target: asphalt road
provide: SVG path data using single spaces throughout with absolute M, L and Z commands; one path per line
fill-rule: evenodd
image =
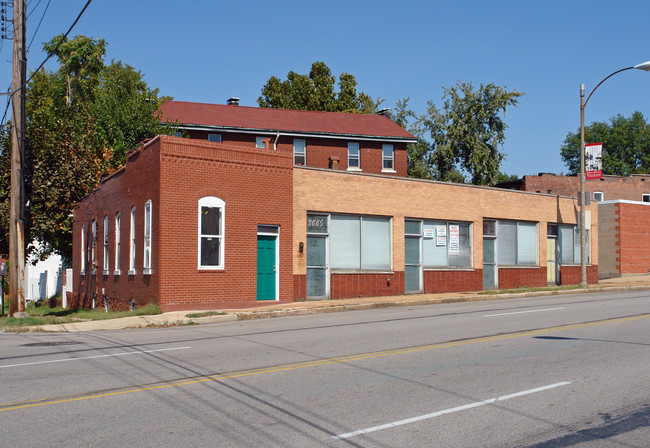
M 0 333 L 0 447 L 104 447 L 125 446 L 148 447 L 319 447 L 324 446 L 413 447 L 650 447 L 650 290 L 619 293 L 573 295 L 395 308 L 172 328 L 60 334 Z

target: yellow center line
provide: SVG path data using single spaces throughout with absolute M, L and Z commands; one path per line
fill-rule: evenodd
M 483 337 L 398 349 L 373 352 L 294 363 L 271 367 L 251 369 L 221 374 L 217 374 L 159 383 L 154 385 L 108 392 L 87 394 L 49 399 L 36 400 L 27 402 L 0 405 L 0 412 L 4 412 L 92 399 L 109 397 L 175 387 L 192 385 L 206 382 L 221 381 L 229 379 L 322 366 L 332 364 L 343 363 L 431 350 L 443 348 L 457 347 L 465 345 L 524 337 L 547 333 L 571 330 L 610 324 L 628 322 L 650 318 L 650 314 L 640 315 L 585 323 L 573 324 L 499 335 Z

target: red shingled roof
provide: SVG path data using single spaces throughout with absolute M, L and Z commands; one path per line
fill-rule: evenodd
M 176 101 L 167 101 L 160 107 L 163 121 L 176 122 L 181 125 L 240 130 L 271 131 L 275 132 L 279 131 L 306 134 L 320 134 L 375 137 L 398 139 L 415 140 L 414 136 L 383 115 L 376 115 L 348 113 L 290 110 L 280 109 L 199 103 Z

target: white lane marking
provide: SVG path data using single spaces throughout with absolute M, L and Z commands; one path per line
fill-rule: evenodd
M 174 347 L 176 348 L 171 348 L 139 351 L 125 352 L 113 354 L 98 355 L 85 357 L 78 357 L 53 360 L 42 361 L 26 363 L 15 364 L 7 365 L 0 365 L 0 368 L 5 368 L 25 366 L 52 363 L 75 361 L 121 356 L 159 352 L 175 350 L 189 349 L 191 347 Z
M 559 387 L 571 384 L 570 382 L 561 382 L 532 389 L 531 389 L 482 401 L 456 407 L 416 417 L 367 428 L 334 436 L 332 437 L 336 439 L 344 439 L 359 435 L 399 426 L 437 417 L 440 416 L 474 408 L 502 401 Z
M 500 316 L 511 315 L 529 313 L 548 311 L 559 310 L 566 309 L 566 307 L 559 307 L 555 308 L 544 309 L 534 310 L 524 311 L 514 312 L 504 313 L 485 315 L 482 317 L 489 317 Z

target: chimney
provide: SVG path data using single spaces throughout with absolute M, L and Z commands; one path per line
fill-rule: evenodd
M 329 168 L 334 170 L 338 170 L 339 166 L 340 158 L 335 156 L 331 156 L 330 158 L 329 156 Z
M 232 97 L 228 99 L 227 102 L 228 105 L 233 105 L 238 106 L 240 98 L 236 97 Z

